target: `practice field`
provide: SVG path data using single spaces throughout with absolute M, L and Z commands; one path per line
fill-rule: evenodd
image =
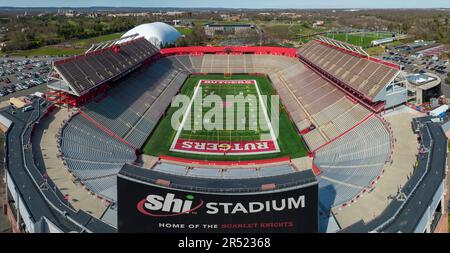
M 390 33 L 386 33 L 364 32 L 366 33 L 360 32 L 362 33 L 330 33 L 326 35 L 328 37 L 337 40 L 349 43 L 354 45 L 363 47 L 367 47 L 371 46 L 371 41 L 390 37 L 393 35 Z
M 268 78 L 264 76 L 234 75 L 230 77 L 224 77 L 224 75 L 194 75 L 187 79 L 180 93 L 189 96 L 189 104 L 183 105 L 188 113 L 180 114 L 180 107 L 170 108 L 157 127 L 144 147 L 143 153 L 155 156 L 166 155 L 184 158 L 207 160 L 242 161 L 286 157 L 296 158 L 308 155 L 307 149 L 281 104 L 277 110 L 271 106 L 270 95 L 276 95 Z M 180 125 L 175 130 L 171 123 L 173 114 L 179 116 Z M 246 101 L 246 106 L 233 106 Z M 274 118 L 278 118 L 277 122 L 272 122 Z M 211 111 L 216 112 L 212 117 Z M 224 114 L 217 114 L 218 110 Z M 269 97 L 265 103 L 266 96 Z M 203 100 L 203 104 L 198 103 Z M 232 98 L 231 102 L 228 98 Z

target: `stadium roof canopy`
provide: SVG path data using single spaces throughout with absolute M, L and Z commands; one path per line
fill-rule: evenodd
M 181 37 L 181 34 L 173 27 L 165 23 L 159 22 L 152 23 L 142 24 L 137 26 L 125 33 L 122 37 L 125 37 L 134 34 L 138 34 L 141 36 L 143 36 L 154 45 L 158 47 L 162 45 L 173 44 L 177 39 Z

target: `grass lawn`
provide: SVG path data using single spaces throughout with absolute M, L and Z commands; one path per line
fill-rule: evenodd
M 76 55 L 81 54 L 86 50 L 84 49 L 66 48 L 62 48 L 50 46 L 46 46 L 40 48 L 28 50 L 22 50 L 16 51 L 10 54 L 12 56 L 27 56 L 31 57 L 32 56 L 57 56 L 72 55 Z
M 395 41 L 384 45 L 386 46 L 395 47 L 403 44 L 407 42 L 403 40 L 401 41 Z
M 289 34 L 291 37 L 295 37 L 300 35 L 307 36 L 312 35 L 317 33 L 326 31 L 328 29 L 327 27 L 315 28 L 305 27 L 304 25 L 300 24 L 296 24 L 289 26 Z
M 191 33 L 192 33 L 193 29 L 192 31 L 192 28 L 184 27 L 176 27 L 176 28 L 178 31 L 179 32 L 183 35 L 187 35 Z
M 296 24 L 276 23 L 278 24 L 263 25 L 261 26 L 264 31 L 270 36 L 275 38 L 296 39 L 300 38 L 300 36 L 304 36 L 305 39 L 317 33 L 327 31 L 327 27 L 317 28 L 313 28 L 307 27 L 303 24 Z
M 77 40 L 73 42 L 73 45 L 77 47 L 82 47 L 87 48 L 93 44 L 103 42 L 120 38 L 123 34 L 124 33 L 114 33 L 112 34 L 104 35 L 92 38 L 84 39 Z
M 369 37 L 373 37 L 377 39 L 387 38 L 388 37 L 392 37 L 392 33 L 388 32 L 366 32 L 362 34 L 364 34 L 364 35 Z
M 385 52 L 384 47 L 380 46 L 376 47 L 371 47 L 366 49 L 367 53 L 372 56 L 380 55 L 381 54 Z
M 202 26 L 206 24 L 214 22 L 214 20 L 206 19 L 190 19 L 189 21 L 193 22 L 195 26 Z
M 29 56 L 27 57 L 36 56 L 54 56 L 75 55 L 82 54 L 93 44 L 115 39 L 122 37 L 122 33 L 114 33 L 112 34 L 105 35 L 92 38 L 70 41 L 66 42 L 62 45 L 54 45 L 41 47 L 36 49 L 26 50 L 19 50 L 9 54 L 15 56 Z
M 231 156 L 221 155 L 193 154 L 174 152 L 169 150 L 177 131 L 171 127 L 171 120 L 173 113 L 179 108 L 170 108 L 166 114 L 162 119 L 143 148 L 145 154 L 156 156 L 167 155 L 184 158 L 207 160 L 239 161 L 265 159 L 290 156 L 292 158 L 302 157 L 308 155 L 308 151 L 300 136 L 297 132 L 288 115 L 282 106 L 280 106 L 280 118 L 279 125 L 280 131 L 277 142 L 281 151 L 277 153 L 250 155 L 235 155 Z M 226 78 L 222 75 L 201 75 L 197 76 L 192 76 L 187 79 L 181 90 L 181 94 L 185 94 L 192 98 L 193 92 L 200 79 L 221 80 L 256 80 L 259 88 L 262 95 L 269 95 L 276 94 L 268 78 L 264 76 L 236 75 Z M 268 107 L 268 112 L 271 112 Z

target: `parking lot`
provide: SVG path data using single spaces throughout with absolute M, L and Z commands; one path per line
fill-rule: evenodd
M 397 64 L 401 66 L 406 73 L 422 73 L 429 72 L 438 75 L 441 79 L 442 88 L 442 92 L 445 97 L 450 98 L 450 86 L 445 83 L 450 67 L 449 60 L 445 60 L 435 55 L 422 52 L 429 51 L 434 51 L 427 48 L 426 44 L 417 43 L 417 45 L 413 43 L 409 45 L 403 45 L 387 49 L 383 55 L 383 59 Z M 438 44 L 436 47 L 440 47 Z M 437 53 L 443 53 L 441 51 Z
M 383 59 L 396 63 L 404 68 L 408 72 L 417 73 L 421 71 L 433 72 L 438 75 L 447 75 L 449 70 L 449 61 L 441 59 L 436 55 L 424 53 L 421 52 L 421 48 L 426 48 L 426 45 L 420 46 L 420 43 L 419 46 L 407 46 L 403 45 L 388 49 L 386 53 L 383 55 Z
M 45 91 L 45 83 L 53 81 L 47 77 L 51 69 L 52 58 L 7 58 L 0 58 L 0 102 L 12 96 L 19 96 L 28 94 L 37 91 Z

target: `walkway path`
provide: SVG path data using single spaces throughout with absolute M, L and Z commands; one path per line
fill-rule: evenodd
M 389 122 L 392 128 L 395 141 L 393 150 L 392 163 L 386 164 L 384 168 L 385 172 L 378 181 L 373 190 L 366 193 L 354 203 L 345 207 L 336 207 L 332 210 L 341 227 L 344 228 L 362 219 L 366 223 L 380 214 L 388 205 L 393 197 L 395 198 L 399 189 L 407 182 L 408 178 L 413 173 L 413 167 L 416 161 L 416 156 L 419 146 L 416 135 L 413 133 L 411 125 L 412 118 L 423 116 L 424 115 L 405 106 L 401 111 L 397 111 L 384 115 L 385 120 Z
M 64 167 L 62 160 L 55 155 L 58 153 L 57 144 L 55 136 L 64 119 L 67 119 L 70 113 L 72 113 L 65 108 L 55 110 L 39 124 L 36 130 L 36 135 L 42 134 L 40 145 L 45 166 L 46 166 L 48 175 L 56 184 L 63 194 L 69 194 L 69 201 L 77 210 L 81 209 L 98 218 L 103 214 L 107 207 L 103 202 L 92 195 L 79 184 L 73 182 L 73 178 Z

